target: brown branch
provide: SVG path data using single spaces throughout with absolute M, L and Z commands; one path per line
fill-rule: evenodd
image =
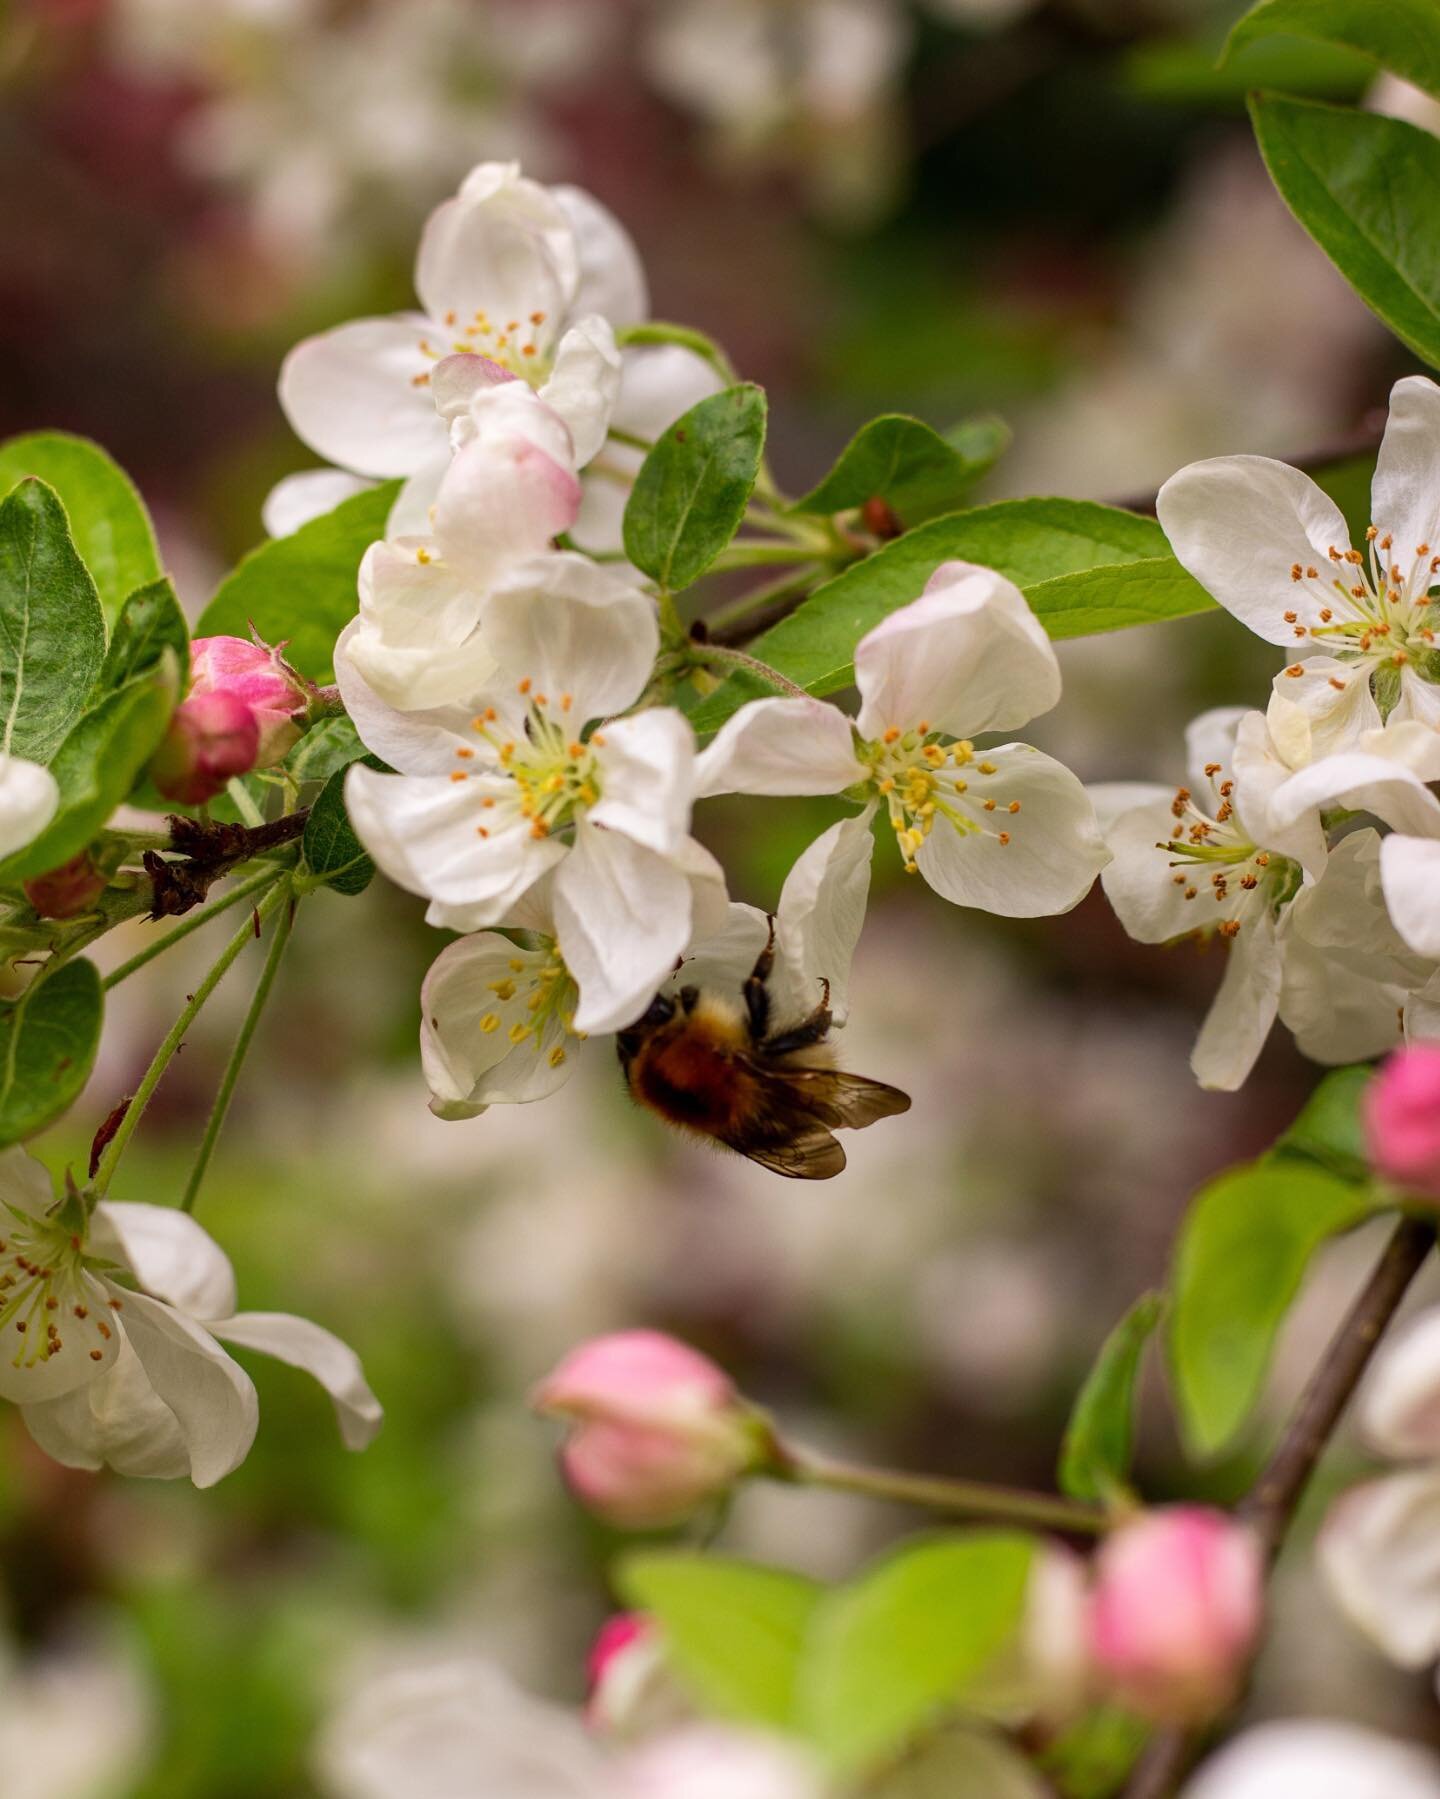
M 1257 1532 L 1269 1567 L 1279 1554 L 1312 1475 L 1402 1299 L 1435 1244 L 1436 1226 L 1426 1219 L 1406 1218 L 1400 1223 L 1365 1286 L 1336 1333 L 1303 1392 L 1274 1455 L 1238 1509 L 1238 1515 Z M 1125 1791 L 1125 1799 L 1169 1799 L 1201 1746 L 1194 1733 L 1175 1728 L 1156 1737 L 1138 1764 Z
M 204 901 L 212 884 L 251 858 L 301 837 L 310 813 L 307 808 L 253 828 L 241 824 L 201 821 L 174 814 L 169 819 L 172 848 L 180 853 L 181 859 L 168 861 L 153 849 L 145 852 L 141 862 L 151 880 L 153 896 L 150 917 L 155 921 L 167 916 L 181 916 Z

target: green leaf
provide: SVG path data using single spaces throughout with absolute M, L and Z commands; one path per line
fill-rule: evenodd
M 801 1722 L 837 1767 L 848 1772 L 873 1766 L 903 1746 L 923 1726 L 963 1701 L 965 1690 L 1012 1641 L 1021 1619 L 1032 1554 L 1032 1539 L 1018 1532 L 981 1531 L 945 1535 L 906 1545 L 821 1604 L 815 1618 L 801 1676 Z
M 1051 1799 L 1051 1791 L 1024 1756 L 997 1737 L 964 1730 L 948 1730 L 920 1746 L 918 1751 L 865 1789 L 866 1799 Z
M 702 574 L 737 533 L 757 478 L 764 447 L 767 409 L 763 390 L 745 383 L 703 400 L 671 425 L 649 453 L 637 476 L 624 514 L 624 549 L 633 564 L 672 592 L 685 588 Z
M 1276 1144 L 1276 1150 L 1310 1158 L 1348 1181 L 1366 1181 L 1371 1173 L 1361 1109 L 1362 1097 L 1375 1072 L 1368 1064 L 1329 1071 L 1320 1081 L 1297 1118 Z
M 167 648 L 173 653 L 178 670 L 189 670 L 189 631 L 171 582 L 164 576 L 129 595 L 115 622 L 97 685 L 98 694 L 110 691 L 159 663 Z
M 1251 112 L 1258 142 L 1273 181 L 1293 213 L 1361 297 L 1411 350 L 1435 368 L 1440 363 L 1440 141 L 1410 124 L 1373 114 L 1269 96 L 1252 99 Z
M 83 707 L 105 656 L 105 627 L 95 586 L 75 550 L 62 504 L 53 489 L 39 479 L 25 478 L 0 505 L 0 742 L 15 754 L 47 764 Z
M 1374 1193 L 1295 1160 L 1269 1157 L 1220 1175 L 1196 1195 L 1182 1228 L 1175 1259 L 1167 1350 L 1184 1433 L 1195 1454 L 1210 1456 L 1224 1448 L 1244 1426 L 1261 1394 L 1278 1330 L 1299 1290 L 1312 1257 L 1325 1240 L 1354 1228 L 1382 1208 Z
M 348 764 L 338 769 L 330 776 L 312 808 L 302 837 L 302 849 L 305 866 L 318 882 L 343 895 L 353 896 L 363 892 L 373 879 L 376 867 L 358 839 L 349 820 L 343 796 Z M 364 757 L 371 766 L 384 766 L 371 757 Z
M 337 771 L 366 756 L 366 749 L 348 715 L 321 720 L 304 735 L 285 759 L 286 770 L 300 783 L 326 781 Z
M 816 1583 L 789 1572 L 717 1557 L 657 1552 L 627 1557 L 617 1572 L 617 1585 L 627 1602 L 659 1619 L 668 1655 L 677 1672 L 707 1708 L 728 1719 L 784 1730 L 794 1724 L 797 1677 L 806 1633 L 823 1591 Z
M 1433 0 L 1262 0 L 1235 25 L 1225 48 L 1225 58 L 1259 39 L 1278 33 L 1334 44 L 1370 57 L 1432 94 L 1440 96 L 1440 11 Z
M 90 1076 L 99 1042 L 103 1008 L 100 977 L 93 963 L 77 958 L 36 980 L 18 999 L 0 1005 L 0 1147 L 8 1147 L 33 1135 L 63 1113 L 75 1101 Z
M 892 612 L 918 598 L 931 574 L 945 561 L 958 558 L 996 569 L 1022 588 L 1052 638 L 1068 638 L 1209 610 L 1215 603 L 1176 563 L 1160 525 L 1153 519 L 1090 501 L 1037 498 L 1002 501 L 937 519 L 902 536 L 824 585 L 793 613 L 746 648 L 817 696 L 841 690 L 853 681 L 853 652 L 860 638 Z M 691 715 L 697 732 L 712 732 L 746 700 L 771 691 L 746 678 L 732 678 Z
M 156 665 L 107 695 L 76 724 L 49 764 L 61 791 L 57 815 L 37 839 L 0 864 L 0 881 L 11 882 L 30 878 L 62 865 L 86 847 L 115 809 L 134 790 L 163 734 L 175 704 L 178 678 L 174 653 L 167 648 Z
M 1107 1338 L 1073 1408 L 1064 1440 L 1059 1467 L 1059 1483 L 1064 1493 L 1081 1500 L 1107 1501 L 1126 1485 L 1132 1456 L 1136 1391 L 1144 1349 L 1164 1311 L 1164 1297 L 1149 1292 L 1138 1299 Z
M 0 495 L 7 494 L 23 477 L 38 476 L 56 491 L 67 513 L 73 541 L 95 584 L 106 620 L 115 620 L 129 594 L 161 576 L 162 568 L 148 512 L 129 478 L 99 446 L 83 438 L 59 432 L 41 432 L 13 438 L 0 445 Z
M 1004 429 L 994 419 L 956 428 L 959 441 L 943 436 L 916 418 L 891 414 L 869 421 L 853 438 L 826 477 L 812 491 L 791 504 L 791 512 L 827 515 L 857 507 L 874 498 L 883 499 L 903 522 L 913 524 L 957 507 L 976 480 L 993 462 L 1005 443 Z
M 386 519 L 401 485 L 393 480 L 354 496 L 287 536 L 269 541 L 249 553 L 221 585 L 196 624 L 196 636 L 225 635 L 249 637 L 251 622 L 268 644 L 288 643 L 287 660 L 312 680 L 323 683 L 332 679 L 334 640 L 356 613 L 358 566 L 371 543 L 385 536 Z
M 1087 1712 L 1045 1748 L 1040 1763 L 1066 1799 L 1115 1799 L 1153 1732 L 1151 1724 L 1120 1708 L 1106 1705 Z

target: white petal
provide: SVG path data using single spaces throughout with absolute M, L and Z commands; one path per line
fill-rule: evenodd
M 1183 1799 L 1436 1799 L 1440 1794 L 1440 1764 L 1428 1752 L 1355 1725 L 1307 1720 L 1267 1723 L 1242 1734 L 1207 1761 L 1197 1777 L 1184 1788 Z
M 485 597 L 452 565 L 434 558 L 427 547 L 411 539 L 372 543 L 361 563 L 359 576 L 360 620 L 345 633 L 346 655 L 372 692 L 392 707 L 409 714 L 454 704 L 458 708 L 497 673 L 494 659 L 478 628 Z
M 1317 806 L 1292 821 L 1283 822 L 1275 816 L 1272 802 L 1276 793 L 1288 782 L 1291 772 L 1271 737 L 1266 714 L 1250 710 L 1242 718 L 1236 738 L 1232 766 L 1236 784 L 1231 797 L 1241 825 L 1254 845 L 1292 858 L 1317 877 L 1326 865 L 1327 841 Z
M 431 394 L 436 410 L 448 426 L 453 426 L 469 414 L 477 399 L 497 386 L 517 386 L 520 378 L 501 365 L 476 351 L 448 355 L 436 364 L 432 373 Z
M 1221 984 L 1192 1051 L 1191 1068 L 1202 1087 L 1208 1090 L 1233 1091 L 1243 1084 L 1260 1053 L 1277 1014 L 1283 966 L 1272 916 L 1260 906 L 1250 908 L 1238 935 L 1228 943 L 1226 968 Z
M 1187 900 L 1185 894 L 1195 882 L 1178 882 L 1167 849 L 1173 823 L 1174 790 L 1166 788 L 1137 789 L 1146 796 L 1139 805 L 1123 806 L 1123 801 L 1138 790 L 1127 785 L 1125 792 L 1108 797 L 1104 788 L 1099 790 L 1102 801 L 1109 799 L 1116 815 L 1104 834 L 1112 859 L 1100 875 L 1106 896 L 1126 932 L 1139 943 L 1166 943 L 1196 930 L 1202 922 L 1196 912 L 1198 897 Z
M 1083 898 L 1111 857 L 1099 833 L 1090 801 L 1079 779 L 1062 764 L 1025 744 L 1012 744 L 985 751 L 985 759 L 996 768 L 988 789 L 1003 806 L 1019 801 L 1019 814 L 1003 818 L 1009 842 L 1002 844 L 994 823 L 974 833 L 961 833 L 940 816 L 914 857 L 923 876 L 935 890 L 955 903 L 1013 917 L 1047 916 L 1070 910 Z
M 437 455 L 406 479 L 392 506 L 386 522 L 386 535 L 390 537 L 416 536 L 429 538 L 432 530 L 434 506 L 437 500 L 440 485 L 452 459 L 451 446 L 447 443 L 438 451 Z
M 729 793 L 776 795 L 834 794 L 865 778 L 867 771 L 856 758 L 854 732 L 849 718 L 837 708 L 819 700 L 776 697 L 749 702 L 730 717 L 696 761 L 696 798 Z
M 1326 1066 L 1342 1066 L 1377 1056 L 1396 1046 L 1402 1036 L 1401 1015 L 1409 995 L 1406 985 L 1381 981 L 1371 969 L 1314 949 L 1294 928 L 1287 933 L 1279 1014 L 1304 1057 Z
M 235 1276 L 229 1258 L 195 1219 L 177 1207 L 124 1202 L 105 1202 L 96 1209 L 95 1227 L 108 1226 L 115 1238 L 119 1258 L 132 1269 L 143 1289 L 170 1306 L 202 1321 L 230 1316 L 237 1305 Z M 93 1245 L 103 1253 L 111 1253 L 100 1228 L 92 1231 Z
M 571 226 L 579 261 L 579 281 L 571 303 L 575 313 L 594 312 L 618 327 L 642 322 L 649 316 L 649 297 L 642 262 L 632 238 L 614 214 L 586 190 L 565 183 L 550 188 L 551 197 L 559 204 Z
M 437 354 L 444 352 L 433 323 L 420 314 L 357 320 L 301 342 L 286 357 L 279 380 L 280 403 L 294 431 L 311 449 L 344 469 L 379 478 L 410 474 L 446 451 L 445 432 L 425 385 L 415 385 L 415 376 L 427 376 L 434 360 L 419 347 L 428 342 Z
M 1391 1476 L 1350 1489 L 1331 1509 L 1317 1543 L 1320 1566 L 1334 1596 L 1349 1618 L 1400 1666 L 1420 1668 L 1440 1656 L 1440 1467 Z
M 309 1320 L 286 1314 L 251 1312 L 230 1317 L 213 1325 L 214 1334 L 227 1341 L 261 1352 L 312 1375 L 333 1399 L 342 1440 L 350 1450 L 364 1449 L 375 1437 L 383 1420 L 382 1408 L 367 1383 L 357 1354 L 338 1337 Z
M 1358 750 L 1339 753 L 1295 774 L 1276 791 L 1271 802 L 1275 818 L 1283 823 L 1292 822 L 1315 808 L 1338 806 L 1373 813 L 1397 830 L 1415 835 L 1440 837 L 1440 804 L 1419 777 L 1389 757 Z
M 1379 709 L 1372 695 L 1368 671 L 1326 656 L 1313 656 L 1295 664 L 1274 678 L 1271 698 L 1266 715 L 1268 730 L 1278 752 L 1293 772 L 1326 756 L 1356 747 L 1364 734 L 1381 726 Z
M 528 1007 L 536 973 L 549 962 L 548 952 L 518 949 L 509 939 L 485 931 L 450 944 L 432 964 L 421 989 L 421 1059 L 432 1097 L 431 1110 L 447 1120 L 475 1116 L 494 1103 L 522 1103 L 549 1095 L 571 1074 L 574 1046 L 568 1047 L 565 1061 L 553 1064 L 546 1053 L 562 1040 L 563 1033 L 513 1043 L 510 1029 L 528 1026 L 533 1019 Z
M 1396 930 L 1413 952 L 1440 961 L 1440 842 L 1396 834 L 1386 838 L 1381 847 L 1381 877 L 1386 903 Z
M 603 831 L 583 819 L 577 829 L 575 846 L 555 878 L 555 914 L 560 951 L 581 992 L 574 1027 L 589 1034 L 621 1028 L 639 1016 L 685 950 L 691 934 L 691 885 L 676 865 L 617 832 Z
M 90 1273 L 81 1274 L 78 1284 L 56 1289 L 55 1296 L 63 1302 L 64 1310 L 58 1312 L 60 1349 L 52 1348 L 44 1358 L 26 1362 L 25 1353 L 31 1350 L 35 1334 L 45 1330 L 49 1314 L 20 1318 L 6 1325 L 3 1351 L 0 1355 L 0 1397 L 21 1405 L 51 1400 L 94 1383 L 115 1361 L 119 1346 L 114 1328 L 100 1332 L 99 1323 L 110 1318 L 105 1287 Z M 90 1316 L 84 1322 L 73 1315 L 72 1307 L 82 1305 Z M 24 1333 L 16 1327 L 24 1322 Z
M 1412 717 L 1400 718 L 1398 705 L 1383 727 L 1361 733 L 1356 748 L 1401 766 L 1427 783 L 1440 779 L 1440 732 L 1427 720 Z
M 1391 393 L 1389 416 L 1372 482 L 1372 520 L 1382 535 L 1393 534 L 1395 561 L 1406 570 L 1422 542 L 1440 550 L 1440 387 L 1424 376 L 1409 376 L 1396 382 Z
M 1406 1042 L 1433 1041 L 1440 1037 L 1440 972 L 1436 972 L 1420 990 L 1410 996 L 1405 1008 L 1404 1033 Z
M 457 452 L 440 484 L 433 511 L 433 533 L 443 559 L 453 564 L 457 577 L 480 591 L 492 583 L 517 559 L 538 555 L 573 524 L 580 501 L 580 483 L 570 466 L 520 432 L 482 434 Z
M 655 707 L 605 724 L 602 747 L 595 751 L 601 798 L 587 813 L 592 825 L 624 834 L 662 856 L 673 857 L 688 836 L 695 761 L 693 729 L 684 715 L 672 707 Z
M 498 334 L 515 324 L 543 349 L 552 339 L 556 324 L 571 305 L 578 276 L 572 232 L 563 212 L 544 187 L 519 175 L 518 165 L 485 164 L 472 171 L 457 197 L 443 203 L 430 215 L 421 238 L 415 272 L 416 292 L 434 320 L 453 314 L 452 339 L 472 322 L 488 322 Z M 535 311 L 547 315 L 538 327 L 530 322 Z M 465 343 L 483 347 L 483 336 Z
M 691 350 L 675 345 L 630 347 L 623 352 L 621 391 L 612 423 L 628 433 L 652 442 L 694 405 L 722 389 L 723 381 L 710 363 Z
M 401 711 L 381 698 L 353 659 L 353 647 L 366 629 L 358 618 L 345 627 L 335 645 L 334 663 L 337 683 L 348 713 L 366 747 L 392 767 L 408 775 L 436 775 L 453 771 L 464 758 L 457 758 L 456 750 L 475 748 L 474 705 Z
M 34 841 L 50 822 L 58 809 L 60 796 L 58 784 L 48 768 L 20 757 L 0 754 L 0 857 L 8 856 Z
M 185 1438 L 170 1407 L 159 1398 L 129 1342 L 117 1333 L 118 1355 L 100 1378 L 61 1397 L 22 1407 L 22 1416 L 31 1435 L 45 1453 L 64 1466 L 94 1470 L 106 1465 L 127 1477 L 175 1479 L 190 1474 L 190 1458 Z
M 1308 476 L 1278 461 L 1259 456 L 1233 456 L 1199 462 L 1181 470 L 1162 486 L 1157 501 L 1157 514 L 1179 561 L 1223 606 L 1266 641 L 1294 648 L 1296 628 L 1283 615 L 1294 611 L 1302 626 L 1315 626 L 1326 603 L 1323 587 L 1332 546 L 1343 553 L 1349 546 L 1349 532 L 1341 512 Z M 1295 564 L 1319 567 L 1321 581 L 1295 581 L 1290 571 Z
M 493 591 L 484 620 L 485 637 L 498 663 L 514 678 L 530 678 L 534 690 L 545 695 L 559 717 L 566 693 L 572 697 L 568 715 L 577 727 L 630 706 L 646 686 L 659 648 L 659 632 L 650 598 L 578 553 L 557 552 L 516 565 Z
M 582 469 L 603 447 L 619 392 L 621 377 L 621 360 L 612 329 L 603 317 L 593 315 L 581 319 L 565 333 L 558 344 L 552 373 L 538 395 L 565 422 L 572 440 L 575 466 Z
M 1361 1400 L 1361 1422 L 1367 1440 L 1379 1453 L 1399 1459 L 1440 1459 L 1440 1308 L 1432 1308 L 1419 1315 L 1386 1340 L 1369 1375 Z
M 684 840 L 671 858 L 690 883 L 692 900 L 692 943 L 701 941 L 723 930 L 728 922 L 730 906 L 724 869 L 716 857 L 692 837 Z
M 338 468 L 322 468 L 302 471 L 284 478 L 273 487 L 262 505 L 262 526 L 272 538 L 287 536 L 316 518 L 326 515 L 345 500 L 369 489 L 374 483 Z
M 1253 709 L 1241 706 L 1215 707 L 1195 717 L 1186 728 L 1185 737 L 1187 774 L 1192 788 L 1208 795 L 1225 779 L 1234 773 L 1235 746 L 1241 727 Z
M 848 981 L 852 959 L 863 925 L 869 893 L 873 847 L 874 805 L 824 831 L 799 857 L 785 880 L 776 912 L 777 949 L 803 1011 L 819 1003 L 822 980 L 829 983 L 829 1005 L 837 1027 L 844 1024 L 848 1015 Z
M 252 1382 L 203 1327 L 144 1294 L 125 1291 L 120 1319 L 154 1392 L 172 1412 L 186 1443 L 192 1481 L 199 1488 L 213 1485 L 245 1460 L 258 1425 L 258 1404 Z
M 719 927 L 703 937 L 698 932 L 670 986 L 689 984 L 737 992 L 754 967 L 769 938 L 768 918 L 758 908 L 732 901 Z
M 1061 677 L 1054 649 L 1018 588 L 995 571 L 954 560 L 938 567 L 919 599 L 893 613 L 860 640 L 855 653 L 856 684 L 863 700 L 857 724 L 862 737 L 874 739 L 892 726 L 906 732 L 920 724 L 961 737 L 1014 728 L 1051 709 L 1060 697 Z
M 1087 790 L 1093 805 L 1098 825 L 1108 842 L 1110 834 L 1122 818 L 1140 808 L 1154 809 L 1163 803 L 1167 810 L 1174 797 L 1174 789 L 1154 783 L 1138 782 L 1087 783 Z
M 1400 697 L 1390 715 L 1389 722 L 1392 726 L 1409 721 L 1419 722 L 1434 732 L 1440 732 L 1440 685 L 1418 673 L 1413 664 L 1408 663 L 1401 669 L 1401 686 Z

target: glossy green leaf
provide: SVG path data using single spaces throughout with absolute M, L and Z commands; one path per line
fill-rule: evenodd
M 133 592 L 125 602 L 114 625 L 97 685 L 98 694 L 110 691 L 157 664 L 167 649 L 174 655 L 177 669 L 183 671 L 189 668 L 189 631 L 171 582 L 163 577 Z
M 76 552 L 60 499 L 46 483 L 27 477 L 0 505 L 0 744 L 17 755 L 47 763 L 82 710 L 105 656 L 105 627 L 95 586 Z
M 1226 58 L 1258 40 L 1279 33 L 1335 44 L 1369 57 L 1431 93 L 1440 96 L 1440 10 L 1434 0 L 1262 0 L 1237 22 L 1226 45 Z
M 343 794 L 348 764 L 338 769 L 330 776 L 312 808 L 304 830 L 302 848 L 305 867 L 320 882 L 340 894 L 353 896 L 363 892 L 373 879 L 375 866 L 356 835 L 348 817 Z M 373 767 L 375 759 L 366 757 Z
M 656 443 L 638 473 L 624 514 L 624 548 L 632 564 L 673 592 L 684 588 L 700 577 L 733 538 L 745 514 L 762 459 L 766 426 L 766 399 L 761 388 L 744 383 L 702 400 L 672 425 Z
M 1406 345 L 1433 367 L 1440 367 L 1440 141 L 1408 123 L 1365 112 L 1261 95 L 1250 105 L 1257 139 L 1273 181 L 1293 213 L 1367 304 Z
M 1373 1193 L 1296 1159 L 1269 1157 L 1221 1175 L 1198 1193 L 1184 1221 L 1175 1256 L 1167 1351 L 1184 1434 L 1195 1453 L 1210 1456 L 1224 1448 L 1245 1425 L 1261 1395 L 1277 1333 L 1299 1290 L 1312 1257 L 1325 1241 L 1362 1223 L 1379 1208 Z
M 658 1552 L 627 1557 L 617 1572 L 617 1585 L 628 1603 L 658 1618 L 668 1654 L 677 1672 L 707 1708 L 728 1719 L 780 1729 L 793 1726 L 798 1672 L 807 1631 L 823 1591 L 816 1583 L 790 1572 L 718 1557 Z
M 99 1042 L 103 1011 L 100 977 L 92 962 L 76 958 L 35 982 L 15 1000 L 0 1004 L 0 1147 L 8 1147 L 33 1135 L 62 1114 L 75 1101 L 90 1076 Z
M 1361 1107 L 1362 1098 L 1375 1072 L 1367 1065 L 1331 1070 L 1320 1081 L 1297 1118 L 1276 1144 L 1277 1150 L 1308 1157 L 1344 1178 L 1354 1181 L 1367 1180 L 1370 1172 Z
M 1051 498 L 1005 500 L 938 519 L 909 532 L 826 583 L 793 613 L 746 648 L 817 696 L 836 692 L 853 682 L 853 654 L 859 639 L 888 615 L 917 598 L 940 563 L 959 558 L 996 569 L 1021 587 L 1052 637 L 1075 637 L 1210 610 L 1215 603 L 1175 560 L 1156 520 L 1093 502 Z M 732 678 L 691 715 L 698 732 L 714 731 L 744 701 L 770 691 L 746 676 Z
M 1149 1292 L 1139 1298 L 1108 1337 L 1073 1407 L 1059 1462 L 1059 1484 L 1065 1493 L 1082 1500 L 1107 1501 L 1126 1485 L 1132 1457 L 1137 1386 L 1145 1346 L 1160 1321 L 1164 1307 L 1163 1295 Z
M 849 1772 L 875 1766 L 904 1746 L 918 1731 L 963 1702 L 965 1691 L 1012 1642 L 1021 1620 L 1032 1555 L 1032 1538 L 1013 1531 L 974 1531 L 912 1541 L 823 1602 L 814 1620 L 801 1675 L 800 1717 L 808 1733 L 837 1767 Z
M 113 810 L 133 792 L 164 732 L 176 700 L 178 677 L 174 653 L 166 649 L 158 663 L 103 698 L 75 724 L 49 765 L 60 788 L 59 811 L 39 837 L 0 865 L 0 881 L 14 882 L 54 869 L 80 852 L 107 822 Z
M 366 749 L 348 715 L 322 719 L 306 733 L 290 752 L 285 761 L 286 770 L 299 782 L 327 781 L 335 772 L 366 756 Z
M 223 635 L 249 637 L 251 622 L 268 644 L 288 643 L 287 660 L 309 679 L 322 683 L 333 678 L 333 648 L 340 631 L 357 614 L 357 569 L 368 546 L 385 535 L 386 521 L 400 484 L 389 482 L 346 499 L 338 507 L 287 536 L 272 540 L 250 552 L 220 587 L 197 623 L 196 636 Z
M 872 498 L 883 499 L 903 522 L 911 525 L 957 507 L 977 479 L 991 466 L 1009 438 L 1005 426 L 992 419 L 957 427 L 954 436 L 944 436 L 914 417 L 887 414 L 866 424 L 847 446 L 827 476 L 813 490 L 792 504 L 791 511 L 812 514 L 831 514 L 860 506 Z
M 10 439 L 0 445 L 0 496 L 28 475 L 41 478 L 57 492 L 68 516 L 72 539 L 96 586 L 106 620 L 114 621 L 130 593 L 160 577 L 162 568 L 149 515 L 130 479 L 99 446 L 83 438 L 59 432 L 38 432 Z

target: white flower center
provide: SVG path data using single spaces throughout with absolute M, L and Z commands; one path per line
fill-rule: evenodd
M 1223 776 L 1220 764 L 1211 763 L 1204 770 L 1215 797 L 1214 812 L 1203 810 L 1188 787 L 1177 789 L 1171 808 L 1175 820 L 1169 840 L 1155 846 L 1166 854 L 1172 880 L 1187 902 L 1200 902 L 1195 923 L 1198 935 L 1217 931 L 1229 940 L 1238 936 L 1248 914 L 1283 904 L 1300 885 L 1301 871 L 1293 860 L 1257 846 L 1246 831 L 1234 803 L 1236 780 Z
M 496 815 L 475 827 L 482 839 L 521 820 L 527 823 L 532 835 L 541 839 L 574 824 L 599 799 L 601 790 L 596 751 L 604 747 L 605 739 L 599 730 L 583 741 L 572 719 L 573 697 L 567 692 L 553 698 L 537 690 L 528 676 L 517 684 L 527 703 L 522 737 L 505 736 L 494 707 L 472 719 L 472 727 L 492 754 L 478 770 L 468 767 L 478 752 L 463 744 L 454 751 L 458 764 L 450 780 L 462 783 L 476 774 L 507 777 L 510 791 L 500 796 L 489 792 L 480 801 L 482 810 Z
M 90 1269 L 103 1265 L 85 1254 L 83 1237 L 58 1220 L 38 1220 L 8 1205 L 9 1223 L 0 1242 L 0 1330 L 8 1340 L 0 1340 L 0 1354 L 14 1345 L 13 1368 L 23 1371 L 45 1363 L 63 1351 L 101 1362 L 114 1330 L 108 1312 L 121 1310 L 121 1300 L 109 1297 Z
M 491 1035 L 505 1024 L 502 1009 L 513 1017 L 507 1033 L 511 1043 L 517 1047 L 528 1042 L 537 1055 L 543 1054 L 551 1067 L 558 1067 L 567 1059 L 567 1040 L 584 1041 L 586 1034 L 573 1029 L 578 988 L 554 945 L 543 958 L 516 956 L 509 961 L 510 974 L 487 984 L 496 998 L 497 1006 L 481 1016 L 480 1031 Z
M 1359 658 L 1377 666 L 1389 663 L 1401 668 L 1435 643 L 1429 591 L 1440 569 L 1440 558 L 1427 542 L 1416 546 L 1408 564 L 1395 548 L 1393 536 L 1372 525 L 1367 531 L 1368 556 L 1352 548 L 1330 547 L 1324 565 L 1293 563 L 1290 579 L 1320 603 L 1317 623 L 1301 624 L 1296 611 L 1283 614 L 1297 639 L 1307 639 L 1334 654 Z
M 977 755 L 970 740 L 943 742 L 923 719 L 907 732 L 891 726 L 880 739 L 858 744 L 857 757 L 871 769 L 870 782 L 884 801 L 908 873 L 917 872 L 916 854 L 940 818 L 962 835 L 991 835 L 1002 847 L 1011 843 L 1014 821 L 1021 809 L 1019 800 L 1007 799 L 992 784 L 999 771 L 995 764 Z
M 522 319 L 511 319 L 498 324 L 482 309 L 463 322 L 453 310 L 446 313 L 433 334 L 428 333 L 418 338 L 418 348 L 424 360 L 434 362 L 456 353 L 481 355 L 537 389 L 552 373 L 554 356 L 541 336 L 548 317 L 544 311 L 535 310 Z M 411 377 L 411 386 L 428 387 L 431 374 L 423 369 Z

